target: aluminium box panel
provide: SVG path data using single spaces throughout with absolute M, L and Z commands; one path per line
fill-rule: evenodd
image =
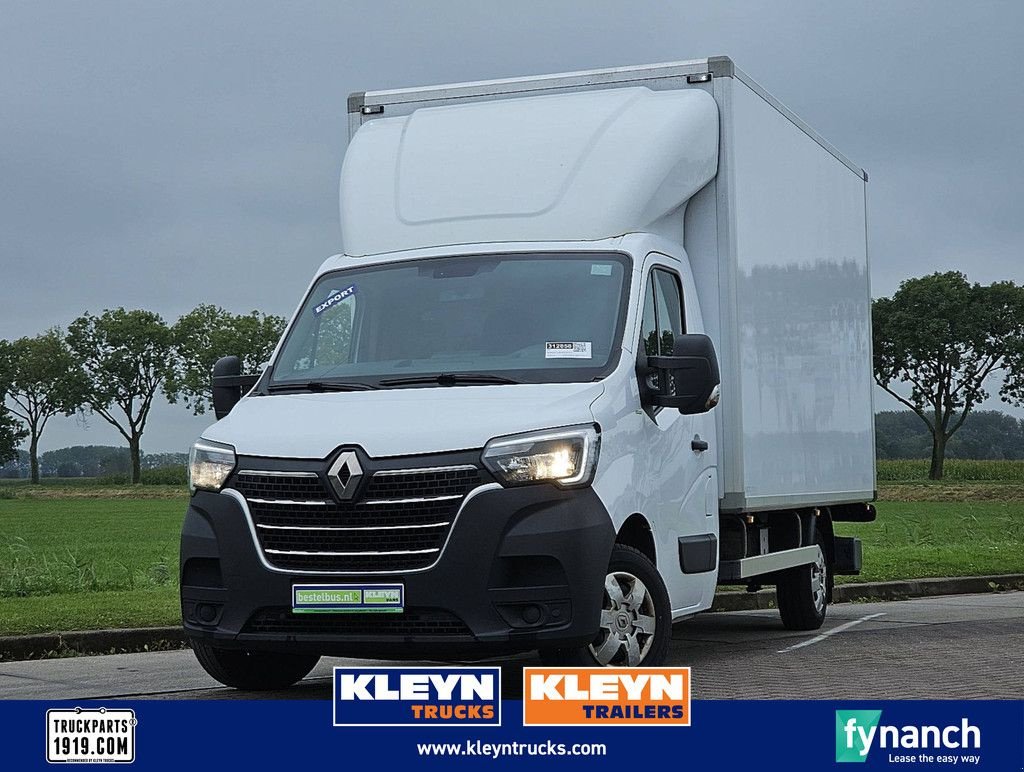
M 865 501 L 873 497 L 875 487 L 870 308 L 865 209 L 865 179 L 747 82 L 735 77 L 718 81 L 723 153 L 716 185 L 717 285 L 717 336 L 723 351 L 728 382 L 723 385 L 721 414 L 722 509 L 733 511 Z M 693 263 L 703 255 L 690 254 Z

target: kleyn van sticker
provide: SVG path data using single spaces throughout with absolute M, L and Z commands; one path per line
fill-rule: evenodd
M 546 342 L 545 347 L 545 359 L 567 358 L 580 359 L 592 359 L 592 344 L 589 340 L 585 342 Z
M 318 316 L 338 303 L 350 297 L 356 293 L 356 285 L 354 284 L 340 290 L 334 289 L 326 300 L 319 304 L 314 309 L 314 315 Z

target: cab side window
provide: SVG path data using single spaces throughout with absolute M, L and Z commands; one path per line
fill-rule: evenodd
M 672 356 L 675 338 L 685 333 L 682 300 L 679 278 L 673 273 L 664 269 L 656 268 L 651 271 L 645 296 L 644 310 L 641 328 L 640 352 L 649 356 Z

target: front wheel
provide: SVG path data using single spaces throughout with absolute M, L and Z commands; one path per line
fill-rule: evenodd
M 671 633 L 671 610 L 667 590 L 654 564 L 640 550 L 617 544 L 613 549 L 605 582 L 599 630 L 593 642 L 587 646 L 573 649 L 547 649 L 540 652 L 542 660 L 550 664 L 616 667 L 657 666 L 665 662 Z
M 215 647 L 202 640 L 192 639 L 191 644 L 196 658 L 207 673 L 224 685 L 248 691 L 262 691 L 280 689 L 290 686 L 305 677 L 315 666 L 319 660 L 319 655 L 254 652 L 238 649 L 226 649 Z

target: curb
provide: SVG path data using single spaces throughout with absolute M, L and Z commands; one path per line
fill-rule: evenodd
M 932 578 L 869 583 L 858 583 L 854 582 L 836 585 L 833 592 L 833 603 L 876 601 L 887 601 L 960 594 L 974 594 L 1024 589 L 1024 574 L 1006 574 L 985 576 Z M 717 594 L 711 611 L 738 611 L 776 608 L 774 590 L 762 590 L 757 592 L 731 591 Z
M 176 649 L 187 645 L 183 629 L 179 626 L 169 627 L 95 630 L 13 636 L 0 636 L 0 661 L 52 658 L 91 654 L 105 654 Z
M 0 636 L 0 661 L 39 659 L 66 656 L 169 650 L 186 647 L 187 643 L 183 629 L 177 626 L 167 627 L 79 631 L 18 636 Z M 947 577 L 871 583 L 852 583 L 837 585 L 834 590 L 834 602 L 888 601 L 959 594 L 973 594 L 1024 589 L 1024 573 L 973 577 Z M 762 590 L 757 592 L 729 591 L 717 594 L 711 610 L 722 612 L 775 608 L 775 590 Z

